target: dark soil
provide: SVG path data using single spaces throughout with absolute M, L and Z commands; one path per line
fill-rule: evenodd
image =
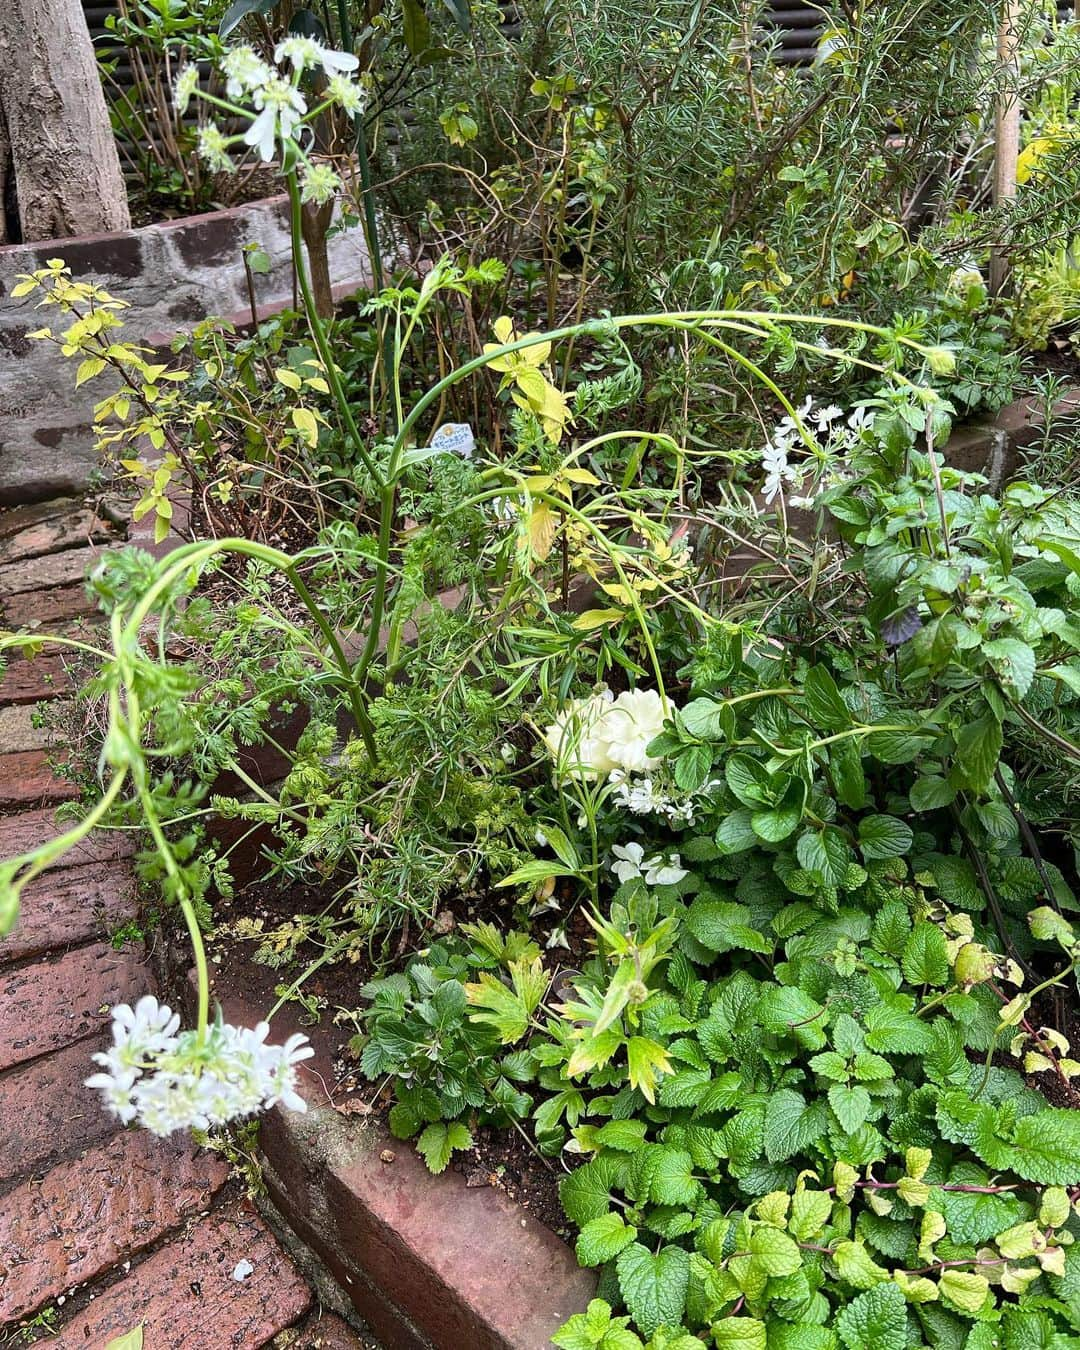
M 128 192 L 131 225 L 136 228 L 237 206 L 281 194 L 285 190 L 276 167 L 256 165 L 246 172 L 236 175 L 220 175 L 213 185 L 210 200 L 197 204 L 177 194 L 147 191 L 141 185 L 133 184 Z

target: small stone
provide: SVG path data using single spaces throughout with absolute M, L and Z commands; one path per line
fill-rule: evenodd
M 232 1279 L 240 1284 L 254 1273 L 254 1266 L 250 1260 L 246 1259 L 242 1259 L 235 1267 L 232 1273 Z
M 390 1164 L 394 1162 L 396 1155 L 391 1149 L 385 1149 L 380 1152 L 380 1159 L 383 1164 Z

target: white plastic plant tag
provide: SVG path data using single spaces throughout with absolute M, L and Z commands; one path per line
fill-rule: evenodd
M 475 446 L 475 438 L 470 423 L 447 423 L 441 425 L 431 436 L 431 449 L 453 453 L 467 459 L 471 459 Z

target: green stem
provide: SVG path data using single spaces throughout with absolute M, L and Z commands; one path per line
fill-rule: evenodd
M 370 456 L 357 426 L 341 383 L 340 376 L 327 339 L 324 326 L 317 312 L 303 256 L 302 241 L 302 205 L 295 167 L 287 170 L 284 174 L 289 196 L 291 212 L 291 243 L 293 263 L 296 270 L 309 328 L 340 417 L 355 451 L 375 483 L 381 487 L 383 479 Z

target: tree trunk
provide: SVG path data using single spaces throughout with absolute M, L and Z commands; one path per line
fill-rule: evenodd
M 1019 76 L 1020 30 L 1022 5 L 1021 0 L 1004 0 L 997 40 L 997 56 L 999 88 L 995 110 L 995 140 L 993 178 L 993 201 L 996 206 L 1013 200 L 1017 194 L 1017 167 L 1020 145 L 1021 109 L 1017 87 Z M 1006 239 L 998 239 L 990 251 L 990 293 L 995 296 L 1003 293 L 1009 282 L 1009 259 Z
M 11 181 L 17 206 L 15 228 L 8 219 L 7 242 L 26 242 L 123 229 L 130 225 L 126 193 L 92 45 L 80 0 L 0 0 L 0 118 L 6 125 L 6 147 L 0 137 L 0 154 L 6 154 L 6 165 L 0 165 L 0 182 Z
M 317 313 L 323 319 L 333 318 L 334 306 L 328 254 L 327 233 L 333 220 L 334 202 L 320 203 L 304 203 L 301 214 L 301 230 L 307 252 L 309 276 Z

